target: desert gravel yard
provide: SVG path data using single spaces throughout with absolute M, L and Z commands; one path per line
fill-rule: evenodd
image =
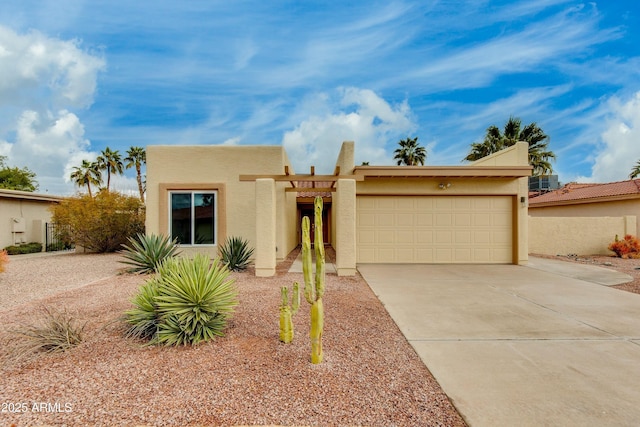
M 279 287 L 302 280 L 302 275 L 286 272 L 295 254 L 278 267 L 278 274 L 271 278 L 255 278 L 252 271 L 233 274 L 239 290 L 240 303 L 224 338 L 194 347 L 169 348 L 149 347 L 123 337 L 124 328 L 119 318 L 146 277 L 122 273 L 119 255 L 88 255 L 70 254 L 59 256 L 12 258 L 5 273 L 0 274 L 1 303 L 0 308 L 1 353 L 0 388 L 0 425 L 158 425 L 196 425 L 203 426 L 254 425 L 465 426 L 464 422 L 361 276 L 341 278 L 327 274 L 327 292 L 325 296 L 325 363 L 312 366 L 309 361 L 309 306 L 305 301 L 294 318 L 296 337 L 293 344 L 285 345 L 278 341 Z M 29 360 L 16 361 L 10 355 L 12 335 L 8 331 L 21 323 L 33 323 L 40 315 L 43 306 L 69 310 L 80 322 L 86 322 L 84 343 L 65 353 L 39 356 Z

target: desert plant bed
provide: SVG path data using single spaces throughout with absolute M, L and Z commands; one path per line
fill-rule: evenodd
M 144 281 L 145 275 L 119 274 L 79 288 L 65 290 L 43 298 L 0 310 L 0 349 L 4 349 L 0 366 L 0 403 L 24 404 L 18 411 L 0 413 L 0 425 L 187 425 L 210 426 L 248 425 L 465 426 L 463 420 L 375 296 L 361 277 L 326 276 L 324 362 L 315 366 L 309 362 L 310 339 L 306 333 L 297 334 L 292 345 L 279 342 L 280 286 L 302 281 L 302 274 L 286 273 L 287 267 L 278 265 L 278 275 L 270 278 L 256 278 L 251 270 L 232 274 L 238 287 L 240 302 L 224 337 L 197 346 L 175 347 L 144 346 L 142 342 L 125 338 L 124 325 L 118 318 L 131 306 L 129 301 Z M 13 336 L 6 331 L 19 323 L 32 321 L 43 306 L 63 308 L 85 323 L 83 343 L 64 353 L 45 354 L 16 361 L 9 352 Z M 309 331 L 309 305 L 303 305 L 294 318 L 299 331 Z M 40 273 L 32 266 L 31 275 Z

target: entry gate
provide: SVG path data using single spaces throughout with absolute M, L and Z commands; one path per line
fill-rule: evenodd
M 69 226 L 61 225 L 53 223 L 46 223 L 45 250 L 48 252 L 74 249 L 75 245 L 71 241 L 70 235 L 71 229 Z

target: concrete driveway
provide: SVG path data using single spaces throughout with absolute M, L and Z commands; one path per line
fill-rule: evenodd
M 472 426 L 637 426 L 640 422 L 640 296 L 605 286 L 628 281 L 629 277 L 609 270 L 557 261 L 532 259 L 529 266 L 499 265 L 359 265 L 358 269 L 464 418 Z

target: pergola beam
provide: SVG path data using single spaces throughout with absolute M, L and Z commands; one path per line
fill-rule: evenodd
M 280 182 L 285 181 L 291 182 L 294 181 L 317 181 L 334 182 L 340 179 L 347 179 L 359 181 L 363 181 L 365 177 L 362 175 L 321 175 L 299 174 L 294 175 L 239 175 L 239 181 L 254 181 L 258 179 L 273 179 Z

